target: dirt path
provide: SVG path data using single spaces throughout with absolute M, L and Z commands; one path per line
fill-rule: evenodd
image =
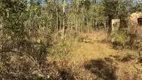
M 136 58 L 136 54 L 138 54 L 134 51 L 129 49 L 119 50 L 114 49 L 111 44 L 107 41 L 107 36 L 105 32 L 101 31 L 98 32 L 95 32 L 86 34 L 82 34 L 82 39 L 77 45 L 75 48 L 76 48 L 69 56 L 68 60 L 70 64 L 69 66 L 75 68 L 75 71 L 78 71 L 80 75 L 85 75 L 86 78 L 87 76 L 87 79 L 81 79 L 84 80 L 140 80 L 142 79 L 142 75 L 141 74 L 137 75 L 135 75 L 142 72 L 141 64 L 138 64 L 138 59 Z M 96 79 L 99 78 L 101 79 Z M 82 71 L 79 71 L 80 70 Z M 119 77 L 116 77 L 117 76 Z
M 70 80 L 142 80 L 142 67 L 141 69 L 142 64 L 137 62 L 139 62 L 139 60 L 136 54 L 137 54 L 137 52 L 133 50 L 129 49 L 117 50 L 113 48 L 111 43 L 107 41 L 107 34 L 103 31 L 99 31 L 97 32 L 89 33 L 85 33 L 81 35 L 81 37 L 79 41 L 75 47 L 74 51 L 67 55 L 64 60 L 59 61 L 59 65 L 61 69 L 63 69 L 61 68 L 68 70 L 65 72 L 68 72 L 76 78 Z
M 78 65 L 79 65 L 85 62 L 85 61 L 94 60 L 92 59 L 97 59 L 101 58 L 101 59 L 105 57 L 107 57 L 111 55 L 117 55 L 119 54 L 118 50 L 113 49 L 112 47 L 113 46 L 109 44 L 111 43 L 106 42 L 107 36 L 105 32 L 101 31 L 97 32 L 82 34 L 83 40 L 77 44 L 79 45 L 76 46 L 76 48 L 72 53 L 70 56 L 70 62 L 75 64 Z

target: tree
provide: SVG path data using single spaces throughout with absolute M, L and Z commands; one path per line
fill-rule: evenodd
M 131 12 L 142 11 L 142 1 L 138 2 L 137 1 L 135 5 L 134 3 L 130 9 L 132 10 L 130 10 Z
M 116 18 L 122 19 L 121 20 L 121 26 L 125 27 L 124 26 L 126 27 L 127 26 L 126 23 L 125 19 L 127 18 L 129 12 L 128 8 L 131 6 L 132 2 L 133 1 L 121 0 L 109 0 L 111 1 L 107 0 L 102 0 L 102 4 L 104 7 L 104 14 L 107 18 L 107 24 L 109 34 L 111 31 L 111 19 Z
M 66 0 L 62 0 L 62 6 L 63 16 L 62 29 L 62 34 L 61 38 L 64 38 L 65 30 L 65 12 L 66 4 Z
M 2 13 L 1 13 L 3 17 L 4 21 L 3 20 L 4 24 L 4 29 L 5 31 L 9 31 L 14 33 L 15 39 L 17 36 L 17 39 L 21 40 L 25 38 L 26 34 L 24 31 L 25 28 L 23 23 L 21 22 L 24 22 L 26 19 L 25 15 L 26 13 L 26 4 L 24 2 L 26 1 L 22 0 L 17 0 L 19 1 L 15 0 L 10 0 L 8 1 L 2 0 L 2 8 L 1 6 Z

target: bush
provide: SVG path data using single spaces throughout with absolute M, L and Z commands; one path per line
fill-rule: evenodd
M 127 35 L 128 34 L 123 31 L 120 30 L 116 32 L 112 32 L 111 35 L 111 41 L 114 45 L 115 46 L 124 46 L 125 44 L 128 40 L 127 37 L 128 39 Z
M 65 58 L 65 56 L 73 50 L 75 45 L 76 45 L 76 38 L 73 36 L 76 34 L 69 34 L 71 33 L 66 34 L 64 39 L 61 39 L 59 35 L 60 35 L 60 32 L 58 36 L 57 34 L 53 34 L 56 35 L 52 37 L 52 42 L 53 40 L 52 45 L 49 49 L 49 51 L 50 55 L 56 57 L 57 60 L 57 57 L 61 59 Z
M 142 28 L 138 26 L 134 27 L 130 27 L 128 31 L 128 32 L 130 39 L 129 44 L 130 42 L 129 46 L 130 44 L 131 48 L 141 50 L 142 44 L 142 34 L 141 30 L 142 32 Z

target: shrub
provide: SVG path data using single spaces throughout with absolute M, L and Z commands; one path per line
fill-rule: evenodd
M 127 41 L 127 37 L 128 39 L 127 35 L 128 34 L 123 31 L 120 30 L 116 32 L 112 32 L 111 35 L 111 42 L 115 45 L 113 46 L 118 46 L 119 45 L 124 46 Z

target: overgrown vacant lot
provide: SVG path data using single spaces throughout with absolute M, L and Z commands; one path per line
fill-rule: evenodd
M 128 49 L 124 49 L 120 50 L 113 49 L 112 45 L 107 41 L 107 37 L 106 33 L 102 31 L 99 31 L 97 32 L 82 34 L 83 40 L 79 42 L 78 43 L 73 52 L 68 55 L 67 56 L 65 59 L 65 64 L 62 66 L 72 68 L 75 73 L 74 74 L 74 79 L 92 80 L 96 79 L 94 80 L 138 80 L 142 79 L 142 76 L 141 72 L 142 70 L 141 66 L 142 64 L 140 63 L 139 62 L 138 55 L 136 51 Z
M 78 0 L 0 0 L 0 80 L 142 80 L 142 17 L 142 0 Z
M 10 52 L 3 53 L 2 59 L 4 63 L 2 64 L 1 62 L 1 78 L 12 80 L 25 79 L 29 79 L 40 80 L 44 79 L 49 80 L 141 80 L 142 78 L 142 67 L 141 69 L 142 64 L 140 60 L 136 51 L 128 49 L 114 49 L 109 41 L 107 41 L 107 36 L 105 32 L 103 31 L 95 31 L 97 32 L 87 33 L 83 33 L 80 38 L 71 52 L 61 57 L 58 54 L 56 57 L 51 55 L 47 57 L 48 58 L 43 61 L 44 62 L 42 65 L 37 62 L 34 58 L 26 53 L 22 53 Z

